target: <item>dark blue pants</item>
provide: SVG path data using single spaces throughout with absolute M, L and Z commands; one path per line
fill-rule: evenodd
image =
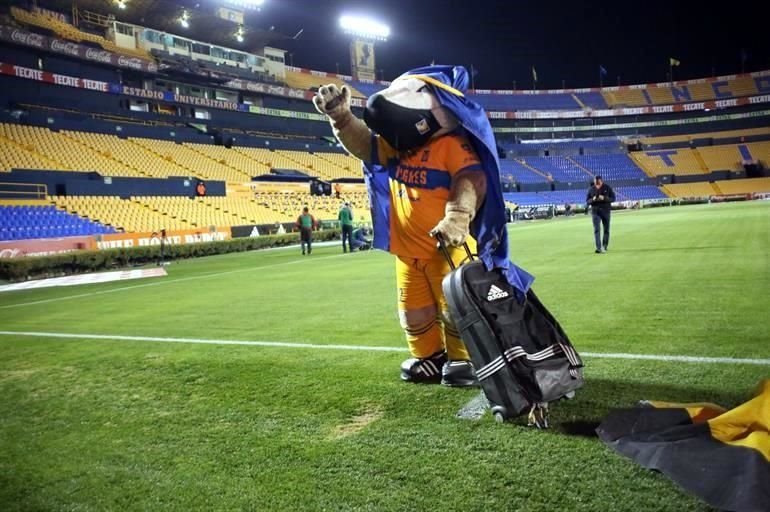
M 342 224 L 342 241 L 343 251 L 346 252 L 349 250 L 352 252 L 351 243 L 352 234 L 353 230 L 353 225 L 346 225 Z M 347 249 L 346 246 L 346 239 L 347 241 Z
M 597 250 L 608 247 L 610 234 L 610 220 L 611 212 L 607 209 L 598 209 L 594 208 L 592 211 L 592 218 L 594 230 L 595 245 Z M 603 236 L 600 238 L 600 224 L 603 228 Z

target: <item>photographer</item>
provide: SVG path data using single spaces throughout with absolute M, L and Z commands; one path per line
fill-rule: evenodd
M 369 238 L 367 238 L 370 233 L 367 227 L 359 227 L 353 231 L 352 235 L 351 244 L 351 252 L 355 250 L 363 251 L 371 249 L 372 240 Z
M 615 201 L 616 197 L 614 192 L 610 186 L 603 182 L 601 176 L 597 175 L 594 179 L 593 185 L 589 188 L 586 198 L 587 205 L 591 207 L 596 253 L 605 253 L 608 248 L 610 232 L 611 203 Z M 603 229 L 603 234 L 600 238 L 600 224 Z

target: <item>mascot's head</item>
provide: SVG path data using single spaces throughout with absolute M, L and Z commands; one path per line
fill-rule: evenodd
M 453 131 L 459 124 L 457 119 L 451 111 L 441 105 L 433 91 L 436 81 L 423 75 L 407 75 L 397 78 L 388 88 L 369 97 L 364 113 L 364 121 L 370 129 L 381 136 L 397 151 L 407 151 L 416 149 L 425 144 L 431 139 Z

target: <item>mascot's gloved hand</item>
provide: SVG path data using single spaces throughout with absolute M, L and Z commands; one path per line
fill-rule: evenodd
M 346 85 L 339 88 L 333 84 L 321 86 L 312 100 L 317 111 L 327 116 L 331 123 L 334 135 L 350 154 L 362 160 L 366 160 L 371 157 L 371 132 L 363 121 L 354 116 L 351 110 L 351 91 Z
M 470 224 L 483 201 L 486 193 L 486 178 L 484 173 L 472 171 L 468 172 L 461 172 L 452 179 L 449 200 L 446 205 L 444 218 L 429 232 L 432 237 L 439 232 L 450 247 L 461 247 L 470 233 Z
M 313 98 L 313 102 L 315 107 L 319 113 L 327 115 L 334 123 L 336 128 L 341 129 L 339 125 L 347 120 L 352 116 L 351 107 L 351 96 L 350 89 L 346 86 L 339 88 L 334 84 L 330 84 L 325 86 L 320 87 L 318 92 Z
M 462 246 L 469 234 L 472 217 L 470 213 L 459 211 L 447 211 L 443 219 L 431 230 L 430 235 L 434 237 L 438 234 L 441 234 L 447 245 L 451 247 L 457 247 Z

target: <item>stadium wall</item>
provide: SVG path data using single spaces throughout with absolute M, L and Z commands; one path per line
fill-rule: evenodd
M 278 134 L 285 133 L 301 136 L 318 138 L 330 135 L 328 125 L 322 122 L 299 119 L 261 115 L 181 104 L 158 102 L 169 106 L 179 114 L 173 115 L 132 111 L 128 108 L 129 102 L 138 99 L 133 96 L 100 92 L 66 87 L 14 77 L 0 76 L 0 103 L 8 106 L 21 104 L 38 105 L 68 110 L 76 109 L 82 112 L 133 118 L 141 121 L 164 122 L 195 122 L 201 124 Z M 195 111 L 208 113 L 209 119 L 196 119 Z
M 163 179 L 119 177 L 106 177 L 94 172 L 90 173 L 83 172 L 30 170 L 13 169 L 10 173 L 2 173 L 2 181 L 9 183 L 25 183 L 42 184 L 46 186 L 49 195 L 90 196 L 117 196 L 123 198 L 134 196 L 175 196 L 194 197 L 197 178 L 184 177 Z M 210 196 L 224 196 L 226 192 L 225 183 L 221 181 L 206 181 L 206 193 Z

